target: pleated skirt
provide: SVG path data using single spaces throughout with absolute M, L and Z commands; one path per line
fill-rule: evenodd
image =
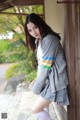
M 51 90 L 50 83 L 48 82 L 43 89 L 40 94 L 40 96 L 47 100 L 51 102 L 55 102 L 60 104 L 61 105 L 70 105 L 68 94 L 67 89 L 67 87 L 59 91 L 53 92 Z

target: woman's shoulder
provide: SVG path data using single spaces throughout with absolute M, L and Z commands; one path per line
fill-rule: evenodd
M 47 44 L 48 43 L 57 43 L 55 44 L 59 43 L 59 40 L 56 36 L 50 34 L 46 35 L 43 39 L 42 42 Z
M 57 39 L 57 37 L 51 34 L 49 34 L 45 36 L 44 39 L 52 38 L 53 39 Z

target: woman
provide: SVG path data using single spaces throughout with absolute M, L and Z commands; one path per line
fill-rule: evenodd
M 67 92 L 67 88 L 68 82 L 66 70 L 66 63 L 63 50 L 61 45 L 60 42 L 60 38 L 59 34 L 55 33 L 45 22 L 41 17 L 34 13 L 32 13 L 27 16 L 25 27 L 26 37 L 27 46 L 31 48 L 33 51 L 37 51 L 37 61 L 38 59 L 37 75 L 36 80 L 32 88 L 31 89 L 33 92 L 34 93 L 39 95 L 38 98 L 34 104 L 32 110 L 37 116 L 38 120 L 51 120 L 51 118 L 47 110 L 48 107 L 51 102 L 56 102 L 62 105 L 69 105 L 69 102 Z

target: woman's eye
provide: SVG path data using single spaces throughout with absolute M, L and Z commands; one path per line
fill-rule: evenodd
M 28 31 L 29 33 L 38 28 L 39 27 L 35 26 L 31 29 L 28 29 Z
M 37 29 L 39 27 L 35 26 L 34 25 L 33 29 Z
M 29 34 L 31 31 L 32 30 L 28 30 Z
M 36 25 L 35 28 L 38 28 Z
M 39 27 L 35 26 L 34 29 L 37 29 Z

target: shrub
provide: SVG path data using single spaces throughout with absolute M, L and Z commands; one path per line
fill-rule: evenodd
M 27 53 L 27 49 L 26 48 L 21 41 L 22 40 L 15 41 L 11 42 L 13 41 L 5 40 L 1 40 L 0 43 L 0 63 L 6 63 L 4 62 L 10 63 L 17 62 L 23 60 L 27 58 L 27 54 L 25 53 Z
M 24 59 L 24 61 L 17 63 L 16 63 L 11 66 L 10 66 L 5 75 L 6 75 L 6 79 L 8 79 L 13 76 L 22 75 L 22 74 L 26 76 L 26 81 L 32 81 L 36 76 L 36 69 L 33 69 L 32 65 L 31 67 Z M 27 63 L 27 64 L 26 65 L 26 63 Z

